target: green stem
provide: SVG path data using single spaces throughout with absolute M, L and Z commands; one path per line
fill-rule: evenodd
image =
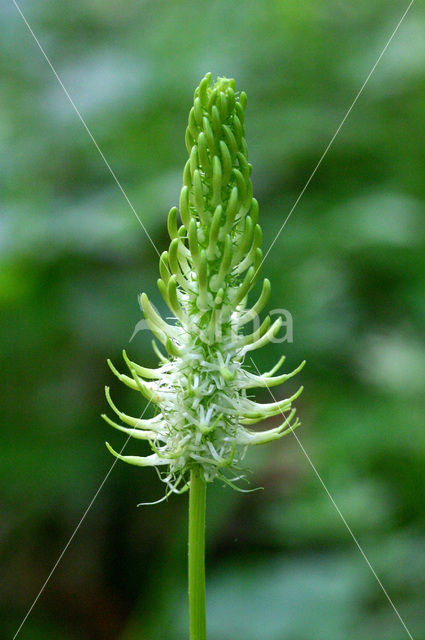
M 189 504 L 189 529 L 188 562 L 189 609 L 190 631 L 190 640 L 206 640 L 205 586 L 205 522 L 206 484 L 201 471 L 198 467 L 191 470 Z

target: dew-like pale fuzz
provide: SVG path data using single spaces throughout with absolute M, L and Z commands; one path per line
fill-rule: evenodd
M 155 337 L 163 346 L 163 353 L 155 346 L 159 361 L 158 369 L 147 368 L 133 362 L 123 353 L 129 375 L 122 374 L 109 362 L 112 371 L 124 384 L 137 391 L 157 407 L 157 414 L 151 419 L 138 419 L 121 412 L 115 405 L 107 387 L 106 394 L 109 405 L 125 427 L 104 416 L 109 425 L 135 438 L 149 441 L 153 454 L 146 456 L 120 455 L 108 445 L 108 449 L 118 458 L 134 465 L 157 467 L 160 477 L 167 485 L 167 493 L 181 493 L 188 488 L 190 470 L 195 466 L 202 469 L 204 480 L 211 483 L 216 477 L 233 484 L 232 474 L 242 477 L 240 463 L 248 446 L 263 444 L 285 436 L 299 425 L 292 404 L 302 391 L 302 387 L 291 397 L 271 403 L 256 403 L 249 394 L 249 389 L 270 387 L 283 383 L 301 370 L 303 362 L 291 373 L 275 375 L 283 361 L 283 357 L 272 370 L 261 375 L 255 375 L 244 367 L 245 355 L 268 344 L 277 335 L 282 323 L 280 318 L 272 323 L 268 315 L 250 335 L 242 332 L 246 324 L 257 319 L 267 302 L 271 284 L 265 279 L 258 299 L 249 309 L 247 296 L 256 283 L 262 260 L 262 233 L 258 221 L 259 205 L 252 195 L 251 172 L 244 130 L 244 116 L 247 99 L 245 93 L 236 94 L 234 80 L 219 77 L 211 87 L 211 75 L 207 74 L 196 89 L 185 138 L 189 158 L 184 168 L 178 209 L 172 208 L 168 217 L 168 230 L 171 240 L 169 250 L 161 255 L 158 287 L 175 320 L 165 320 L 158 313 L 145 294 L 140 295 L 140 304 L 147 323 Z M 287 411 L 279 426 L 258 433 L 247 426 Z

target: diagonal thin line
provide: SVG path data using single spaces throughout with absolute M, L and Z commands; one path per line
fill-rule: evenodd
M 115 458 L 111 466 L 83 514 L 81 518 L 68 541 L 59 556 L 30 607 L 14 635 L 12 640 L 16 639 L 26 621 L 43 592 L 75 536 L 90 510 L 119 459 Z M 130 439 L 133 433 L 137 428 L 137 423 L 128 436 L 118 454 L 121 455 Z M 142 419 L 152 401 L 149 401 L 138 420 Z
M 263 264 L 279 237 L 289 219 L 305 192 L 344 124 L 361 95 L 368 82 L 386 51 L 415 0 L 410 0 L 409 4 L 400 19 L 391 35 L 350 106 L 320 158 L 281 226 L 259 265 L 252 278 L 252 282 L 260 270 Z M 143 223 L 140 218 L 113 170 L 91 132 L 50 60 L 17 3 L 16 0 L 11 0 L 14 4 L 48 64 L 63 90 L 81 122 L 88 134 L 116 183 L 141 226 L 159 257 L 162 259 L 160 253 Z
M 102 159 L 135 216 L 156 252 L 161 257 L 157 248 L 145 226 L 136 211 L 133 205 L 93 135 L 58 74 L 19 6 L 15 0 L 12 1 L 50 68 L 64 92 L 74 110 Z M 12 639 L 15 640 L 42 594 L 86 517 L 119 459 L 116 458 L 102 481 L 92 499 L 87 507 L 69 539 L 52 568 L 36 597 L 32 603 L 16 632 Z M 136 428 L 136 425 L 125 441 L 119 453 L 121 455 Z M 139 419 L 143 419 L 142 418 L 150 404 L 149 401 Z
M 137 219 L 159 257 L 160 253 L 146 228 L 121 184 L 117 176 L 105 156 L 81 114 L 59 76 L 41 44 L 16 1 L 17 0 L 12 0 L 12 1 L 37 45 L 50 68 L 64 92 L 82 124 L 110 173 L 128 204 L 131 210 Z
M 345 526 L 376 580 L 405 630 L 411 640 L 414 640 L 410 632 L 392 600 L 373 567 L 359 542 L 327 487 L 318 471 L 297 435 L 295 431 L 291 431 L 310 465 L 330 500 Z M 274 402 L 278 402 L 267 383 L 267 379 L 262 376 L 256 364 L 250 356 L 250 359 L 258 374 L 262 377 L 266 387 L 270 394 Z M 280 411 L 281 415 L 285 418 L 287 417 L 283 411 Z
M 398 30 L 415 0 L 411 0 L 392 33 L 376 61 L 355 97 L 351 105 L 344 116 L 313 170 L 310 176 L 299 194 L 292 207 L 264 256 L 252 279 L 253 281 L 260 270 L 264 262 L 277 241 L 280 235 L 316 173 L 340 131 L 360 97 L 363 91 Z
M 93 143 L 117 185 L 158 255 L 161 255 L 117 177 L 63 83 L 16 1 L 12 1 L 36 43 Z M 408 6 L 352 103 L 326 148 L 270 246 L 256 272 L 258 272 L 280 235 L 282 231 L 310 183 L 364 89 L 415 0 L 411 0 Z M 410 638 L 413 638 L 390 597 L 344 517 L 317 470 L 295 432 L 292 432 L 308 461 L 342 520 L 381 588 Z M 116 458 L 111 466 L 65 546 L 12 639 L 15 640 L 52 576 L 111 473 L 119 458 Z M 120 456 L 131 437 L 130 433 L 120 451 Z M 266 383 L 267 388 L 272 398 L 276 401 L 272 392 Z M 250 359 L 260 375 L 261 375 L 255 363 Z M 140 418 L 141 419 L 150 403 L 149 402 Z

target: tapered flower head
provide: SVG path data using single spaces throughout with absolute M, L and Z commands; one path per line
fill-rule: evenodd
M 160 362 L 158 368 L 150 369 L 134 363 L 123 353 L 130 375 L 121 374 L 109 363 L 116 377 L 158 407 L 155 417 L 146 420 L 124 414 L 114 405 L 107 387 L 106 394 L 109 404 L 125 426 L 104 417 L 109 424 L 137 439 L 147 440 L 153 452 L 147 456 L 123 456 L 108 447 L 115 456 L 133 465 L 157 467 L 170 493 L 186 491 L 190 468 L 201 466 L 205 481 L 211 481 L 218 477 L 230 483 L 229 472 L 241 477 L 240 462 L 248 446 L 262 444 L 284 436 L 299 425 L 292 403 L 302 390 L 302 386 L 292 397 L 276 402 L 261 404 L 252 399 L 250 390 L 257 387 L 270 387 L 284 382 L 298 372 L 304 363 L 289 374 L 275 375 L 284 358 L 269 372 L 257 376 L 243 365 L 248 354 L 273 340 L 282 324 L 281 317 L 273 323 L 268 315 L 252 334 L 244 334 L 244 327 L 259 316 L 269 297 L 271 283 L 265 278 L 258 300 L 248 309 L 248 295 L 257 281 L 262 261 L 262 233 L 258 221 L 259 207 L 252 194 L 251 174 L 244 128 L 244 117 L 247 100 L 245 93 L 236 94 L 234 80 L 219 77 L 211 87 L 211 75 L 207 74 L 196 89 L 185 138 L 189 157 L 184 169 L 178 209 L 172 208 L 168 217 L 168 229 L 171 240 L 169 249 L 160 258 L 158 287 L 175 320 L 167 321 L 160 316 L 145 294 L 140 295 L 140 304 L 147 323 L 165 353 L 154 347 Z M 258 433 L 250 428 L 255 423 L 279 414 L 283 417 L 279 426 Z

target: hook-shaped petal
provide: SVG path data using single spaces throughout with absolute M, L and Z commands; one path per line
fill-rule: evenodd
M 164 465 L 168 464 L 168 461 L 159 457 L 158 454 L 153 454 L 146 456 L 124 456 L 114 450 L 108 442 L 105 442 L 106 446 L 110 453 L 120 460 L 132 465 L 143 467 L 151 466 L 154 467 L 160 465 Z

